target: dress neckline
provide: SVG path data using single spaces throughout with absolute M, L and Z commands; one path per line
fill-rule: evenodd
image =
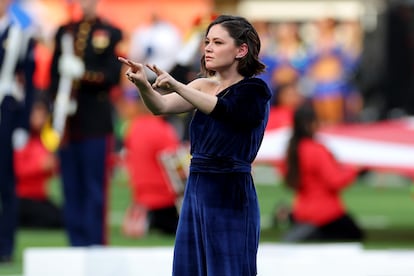
M 230 90 L 230 89 L 236 85 L 240 84 L 242 82 L 247 79 L 246 77 L 237 82 L 223 89 L 218 93 L 217 92 L 216 96 L 223 96 L 227 94 Z

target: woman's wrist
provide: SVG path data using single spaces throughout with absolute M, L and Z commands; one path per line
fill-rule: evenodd
M 186 85 L 182 83 L 177 81 L 173 87 L 173 89 L 177 94 L 181 95 L 181 91 L 182 92 L 184 87 L 186 87 Z
M 134 83 L 136 87 L 137 87 L 140 92 L 147 93 L 147 92 L 152 90 L 151 84 L 147 81 L 145 83 L 141 83 L 137 82 Z

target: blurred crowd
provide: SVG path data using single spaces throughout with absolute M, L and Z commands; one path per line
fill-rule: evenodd
M 274 93 L 274 106 L 297 105 L 304 101 L 312 103 L 322 124 L 333 124 L 355 122 L 360 121 L 360 114 L 363 107 L 363 98 L 357 85 L 355 77 L 361 60 L 363 38 L 361 27 L 358 21 L 339 21 L 328 17 L 303 23 L 289 22 L 279 22 L 275 23 L 257 22 L 258 28 L 260 30 L 263 44 L 262 57 L 268 68 L 267 72 L 262 76 Z M 290 95 L 286 101 L 285 93 Z

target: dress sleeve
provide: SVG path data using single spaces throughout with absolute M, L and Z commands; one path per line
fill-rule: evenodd
M 250 80 L 231 88 L 228 93 L 224 92 L 223 96 L 219 97 L 216 105 L 210 115 L 216 119 L 230 124 L 234 126 L 251 127 L 256 127 L 265 119 L 268 113 L 267 108 L 271 94 L 265 83 L 259 79 Z

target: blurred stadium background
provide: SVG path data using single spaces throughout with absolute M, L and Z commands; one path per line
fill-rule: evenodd
M 99 10 L 102 15 L 120 26 L 126 32 L 125 48 L 128 44 L 128 37 L 135 28 L 149 21 L 153 12 L 157 12 L 161 17 L 175 24 L 185 34 L 190 31 L 196 18 L 213 12 L 239 14 L 245 16 L 251 20 L 275 23 L 285 21 L 293 21 L 303 23 L 319 18 L 328 16 L 343 21 L 355 21 L 361 24 L 363 32 L 362 43 L 363 47 L 362 62 L 358 75 L 359 86 L 365 102 L 363 111 L 367 120 L 376 120 L 414 115 L 414 2 L 399 0 L 304 0 L 298 1 L 260 0 L 101 0 Z M 362 246 L 366 250 L 385 249 L 390 250 L 397 249 L 414 250 L 414 189 L 413 180 L 402 175 L 384 172 L 371 172 L 363 177 L 345 193 L 345 202 L 367 233 L 367 239 Z M 285 226 L 282 220 L 275 220 L 275 210 L 291 201 L 291 193 L 282 187 L 279 176 L 273 169 L 265 165 L 255 167 L 254 171 L 262 214 L 262 243 L 278 243 Z M 127 179 L 123 170 L 116 171 L 111 187 L 110 216 L 110 246 L 131 248 L 161 246 L 173 246 L 174 239 L 153 231 L 143 239 L 130 239 L 123 236 L 120 229 L 124 213 L 130 201 L 130 197 Z M 29 248 L 46 247 L 67 247 L 66 236 L 62 230 L 38 231 L 21 229 L 18 233 L 17 242 L 16 262 L 8 266 L 0 267 L 0 275 L 24 275 L 23 262 L 24 251 Z M 46 41 L 52 37 L 56 26 L 68 20 L 67 0 L 18 0 L 40 26 Z M 51 193 L 56 202 L 61 202 L 60 179 L 54 179 L 51 186 Z M 72 16 L 79 15 L 75 9 Z

